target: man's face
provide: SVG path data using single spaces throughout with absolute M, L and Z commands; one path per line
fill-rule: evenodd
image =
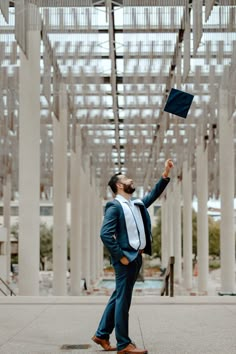
M 130 179 L 123 175 L 120 175 L 119 177 L 119 181 L 117 183 L 121 184 L 123 187 L 123 191 L 128 194 L 132 194 L 135 190 L 134 183 L 132 179 Z

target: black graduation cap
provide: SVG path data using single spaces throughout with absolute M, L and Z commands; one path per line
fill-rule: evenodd
M 174 114 L 181 117 L 186 118 L 192 102 L 194 95 L 172 88 L 168 97 L 166 104 L 165 103 L 164 111 Z

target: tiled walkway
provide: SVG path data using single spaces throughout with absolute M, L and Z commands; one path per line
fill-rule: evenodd
M 194 296 L 188 297 L 183 296 L 171 298 L 148 295 L 146 296 L 134 296 L 130 314 L 130 336 L 137 345 L 148 349 L 149 354 L 236 354 L 236 297 L 227 296 L 201 297 Z M 104 296 L 91 296 L 71 297 L 0 297 L 0 354 L 57 354 L 61 353 L 72 354 L 85 354 L 98 353 L 102 350 L 92 342 L 90 338 L 94 333 L 103 310 L 108 298 Z M 63 345 L 74 345 L 74 349 L 68 350 L 62 349 Z M 112 343 L 115 343 L 114 333 L 111 338 Z

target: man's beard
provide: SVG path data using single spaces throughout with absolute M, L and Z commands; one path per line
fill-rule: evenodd
M 128 194 L 132 194 L 135 190 L 135 188 L 130 185 L 123 184 L 124 188 L 124 192 Z

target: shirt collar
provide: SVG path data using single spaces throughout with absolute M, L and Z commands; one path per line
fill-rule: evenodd
M 142 206 L 144 205 L 142 200 L 140 199 L 132 199 L 128 200 L 121 195 L 119 194 L 117 194 L 115 199 L 119 200 L 119 201 L 127 204 L 136 205 L 142 205 Z
M 127 203 L 129 204 L 131 201 L 132 200 L 128 200 L 121 195 L 119 194 L 117 194 L 115 199 L 119 200 L 120 202 Z

